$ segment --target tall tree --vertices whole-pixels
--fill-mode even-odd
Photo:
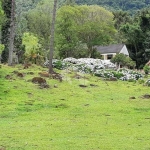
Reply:
[[[51,35],[50,40],[50,51],[49,66],[49,73],[52,74],[53,72],[53,68],[52,63],[54,48],[54,37],[55,27],[56,13],[57,4],[57,0],[54,0],[53,14],[52,19],[51,31],[50,34],[51,32],[50,37]]]
[[[116,31],[114,27],[113,16],[113,14],[107,10],[102,7],[94,5],[88,6],[84,5],[82,6],[78,6],[79,12],[80,12],[80,16],[77,17],[78,29],[78,35],[81,42],[82,40],[82,43],[86,43],[88,48],[89,57],[94,57],[92,56],[94,52],[93,46],[98,45],[106,45],[114,42],[113,38]]]
[[[49,1],[43,1],[45,2],[38,3],[36,7],[37,8],[31,9],[33,10],[28,11],[28,14],[26,16],[28,28],[28,32],[29,31],[33,33],[38,36],[39,40],[40,38],[40,43],[42,44],[45,51],[46,53],[49,49],[49,44],[50,46],[49,40],[50,42],[50,36],[49,32],[46,32],[50,29],[51,25],[52,18],[51,16],[53,7],[53,3],[50,3],[49,5]]]
[[[11,9],[11,1],[9,0],[2,0],[2,8],[4,11],[5,17],[6,17],[5,21],[2,25],[1,30],[1,37],[2,35],[1,41],[3,45],[4,43],[5,48],[4,46],[4,49],[2,53],[2,62],[7,62],[8,58],[9,44],[9,37],[10,33],[9,31],[10,27],[10,23]]]
[[[59,54],[59,55],[61,58],[72,57],[74,56],[75,48],[76,47],[79,40],[78,41],[77,32],[77,24],[75,19],[77,16],[77,11],[78,11],[76,7],[73,7],[69,5],[65,5],[67,6],[63,6],[58,10],[56,22],[56,43]]]
[[[10,30],[9,45],[9,52],[8,65],[12,65],[13,61],[13,56],[14,44],[15,30],[15,0],[11,0],[11,15]]]

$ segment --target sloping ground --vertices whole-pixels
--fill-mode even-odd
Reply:
[[[45,79],[50,88],[45,88],[41,89],[38,85],[31,82],[31,79],[39,76],[39,72],[44,71],[48,71],[44,68],[35,66],[31,66],[27,69],[23,69],[23,66],[20,65],[13,68],[4,65],[0,70],[1,75],[0,80],[0,129],[0,149],[7,150],[32,150],[36,149],[41,150],[93,150],[91,149],[98,150],[99,149],[104,150],[108,149],[119,150],[123,150],[127,149],[134,150],[150,149],[150,127],[149,129],[150,121],[150,99],[143,99],[141,96],[149,93],[149,87],[137,83],[118,81],[106,81],[101,78],[82,74],[62,71],[60,72],[63,77],[63,82],[51,78],[45,77]],[[23,77],[17,76],[17,71],[23,74]],[[6,75],[10,75],[11,78],[5,79]],[[83,87],[78,85],[86,85]]]

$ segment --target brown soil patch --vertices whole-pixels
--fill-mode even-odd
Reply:
[[[92,84],[89,85],[92,87],[98,87],[98,85]]]
[[[24,69],[26,69],[30,67],[32,65],[30,64],[24,64],[23,70]]]
[[[61,82],[62,82],[62,78],[61,74],[57,73],[52,73],[54,74],[50,74],[50,77],[54,79],[59,80]]]
[[[17,74],[18,77],[24,77],[24,74],[19,72]]]
[[[142,95],[141,98],[146,99],[150,99],[150,94],[144,94],[146,95]]]
[[[38,74],[42,77],[50,77],[50,74],[47,72],[41,72]]]
[[[7,75],[6,74],[5,79],[9,80],[13,79],[11,75]]]
[[[78,85],[83,88],[88,87],[85,85]]]
[[[132,96],[128,99],[137,99],[133,96]]]
[[[46,80],[40,77],[36,77],[32,78],[32,81],[33,83],[44,84],[46,83]]]

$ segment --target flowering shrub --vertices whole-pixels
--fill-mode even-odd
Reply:
[[[66,68],[67,68],[67,63],[64,62],[59,60],[60,61],[53,62],[53,67],[57,69],[62,70]]]
[[[150,86],[150,79],[148,79],[145,84],[146,86]]]
[[[139,73],[132,70],[126,69],[124,69],[124,68],[117,71],[114,71],[114,69],[115,65],[108,61],[104,61],[99,59],[85,58],[76,59],[74,58],[67,58],[62,61],[58,60],[53,60],[53,67],[61,70],[64,69],[69,68],[73,70],[71,71],[75,71],[83,73],[92,73],[96,76],[106,78],[112,78],[114,77],[123,81],[128,81],[132,82],[143,78],[143,75]],[[111,70],[106,69],[104,68],[111,68]]]
[[[128,69],[121,69],[118,71],[114,71],[100,70],[95,72],[95,76],[107,78],[116,77],[116,78],[121,80],[123,81],[127,81],[131,82],[135,81],[139,79],[142,79],[143,75],[142,77],[142,74],[139,73]]]

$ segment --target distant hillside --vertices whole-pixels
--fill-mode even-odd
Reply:
[[[131,12],[139,10],[146,7],[150,7],[150,0],[76,0],[77,5],[78,4],[82,4],[93,5],[93,4],[102,5],[106,7],[109,7],[116,10],[120,10],[120,9],[124,11],[131,11]]]

